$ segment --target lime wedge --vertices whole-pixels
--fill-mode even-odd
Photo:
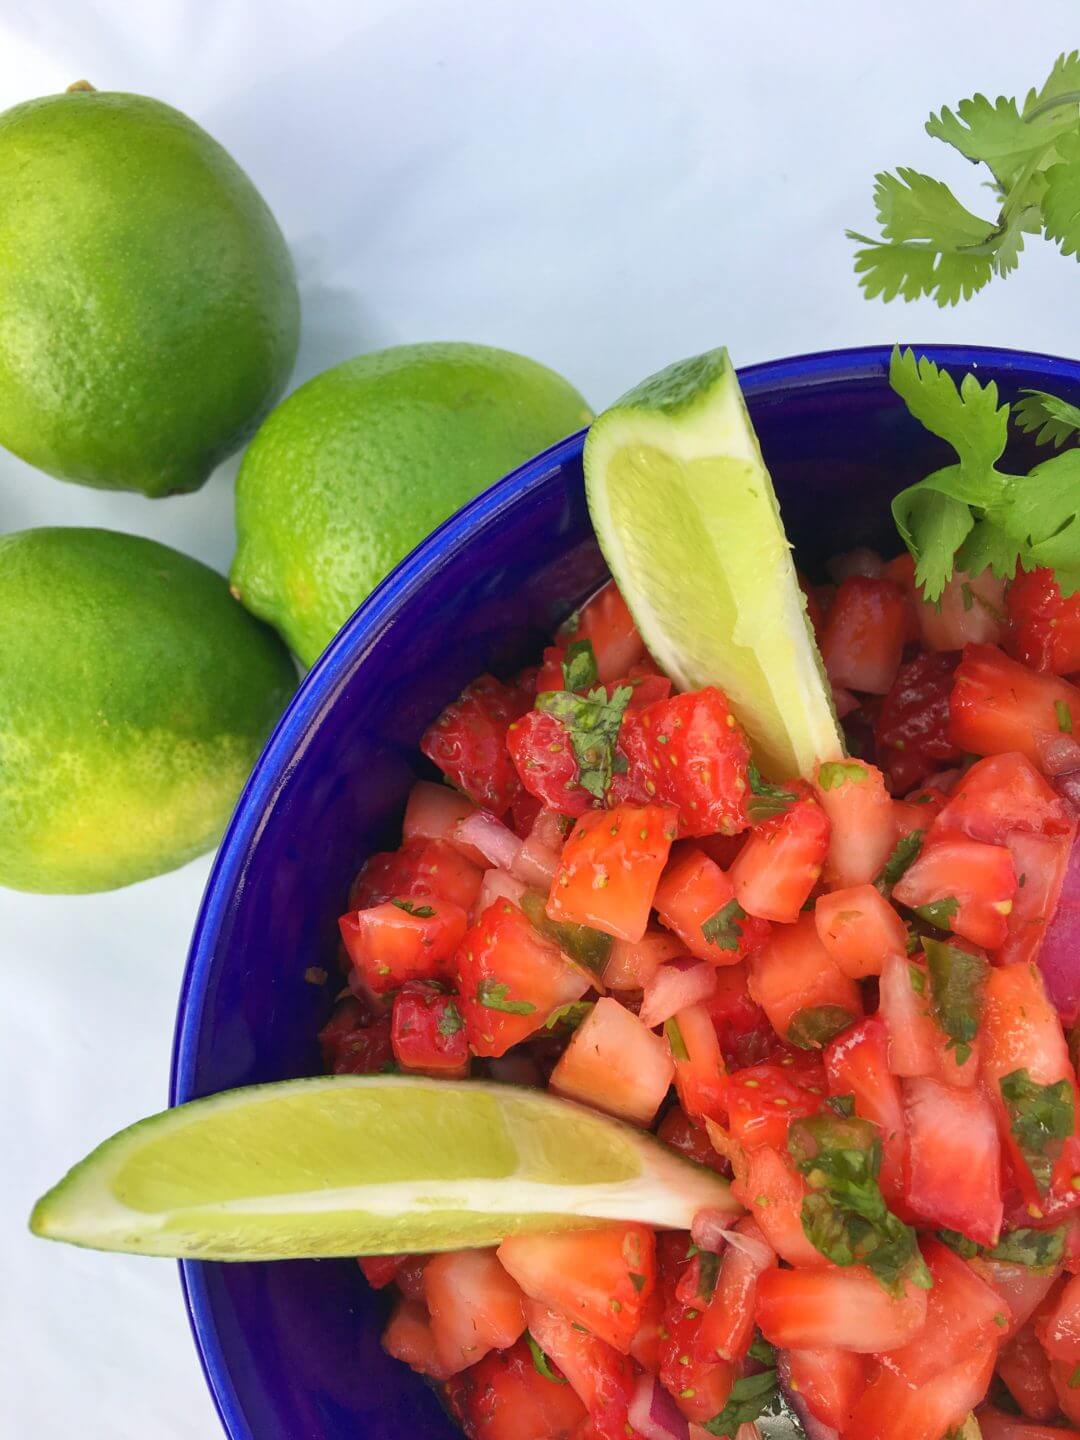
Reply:
[[[704,1206],[740,1211],[724,1180],[628,1125],[543,1093],[488,1083],[382,1075],[296,1080],[230,1091],[163,1112],[127,1128],[97,1148],[36,1204],[30,1222],[34,1234],[91,1248],[187,1258],[244,1260],[432,1251],[493,1245],[509,1235],[595,1226],[606,1220],[639,1221],[663,1227],[688,1228],[695,1212]]]
[[[585,443],[584,464],[588,503],[599,543],[650,651],[680,689],[721,686],[749,737],[758,763],[771,778],[809,777],[818,761],[838,758],[844,753],[828,687],[773,489],[728,353],[721,348],[674,365],[638,385],[593,423]]]

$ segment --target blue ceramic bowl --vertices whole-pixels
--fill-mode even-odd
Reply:
[[[425,725],[479,672],[505,672],[537,656],[545,635],[607,576],[584,506],[580,434],[548,450],[485,492],[414,551],[358,610],[301,686],[250,777],[218,855],[196,926],[179,1005],[171,1099],[180,1103],[224,1088],[320,1072],[316,1033],[328,1014],[331,989],[304,982],[307,966],[334,964],[336,923],[350,880],[369,851],[396,843],[405,797],[422,764],[416,746]],[[448,1440],[457,1433],[428,1386],[379,1349],[385,1306],[350,1261],[232,1264],[185,1263],[182,1278],[201,1361],[227,1433],[238,1440]],[[860,544],[897,549],[887,501],[899,488],[947,461],[949,450],[912,420],[887,385],[888,350],[874,348],[801,357],[752,367],[740,376],[801,565],[812,572],[828,554]],[[1007,401],[1023,387],[1049,388],[1080,402],[1080,363],[1004,350],[930,347],[937,362],[995,379]]]

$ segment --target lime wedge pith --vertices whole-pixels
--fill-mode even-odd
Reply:
[[[774,778],[811,775],[817,761],[837,758],[844,753],[832,703],[773,490],[733,367],[721,348],[673,365],[635,387],[594,422],[586,439],[584,458],[587,498],[596,534],[614,577],[652,654],[681,690],[716,684],[726,692],[763,770]]]
[[[97,1249],[189,1258],[243,1260],[433,1251],[492,1245],[513,1234],[589,1227],[614,1219],[687,1229],[696,1210],[706,1206],[739,1211],[725,1181],[632,1127],[547,1094],[495,1084],[380,1075],[297,1080],[230,1091],[144,1119],[103,1143],[36,1204],[29,1224],[37,1235]]]

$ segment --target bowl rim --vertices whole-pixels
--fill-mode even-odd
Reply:
[[[232,896],[242,885],[248,857],[266,816],[286,781],[305,736],[344,684],[350,669],[376,641],[397,608],[424,584],[446,554],[467,540],[473,530],[501,515],[544,482],[552,471],[582,452],[584,428],[551,446],[492,484],[433,531],[388,574],[349,618],[301,682],[265,743],[239,796],[219,846],[200,901],[178,997],[170,1068],[169,1105],[176,1105],[190,1092],[206,978]],[[737,371],[744,393],[750,397],[778,388],[788,393],[881,376],[887,372],[893,346],[872,345],[808,352],[753,364]],[[181,1287],[198,1358],[215,1407],[229,1440],[254,1440],[227,1367],[212,1316],[202,1266],[197,1262],[179,1263]],[[902,343],[941,366],[970,369],[991,362],[998,374],[1020,369],[1060,381],[1065,375],[1080,385],[1080,360],[1006,347]]]

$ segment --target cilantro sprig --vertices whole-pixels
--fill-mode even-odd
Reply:
[[[1013,1136],[1040,1192],[1045,1194],[1050,1188],[1054,1163],[1061,1151],[1063,1141],[1075,1133],[1075,1107],[1072,1087],[1067,1079],[1050,1084],[1041,1084],[1033,1080],[1027,1068],[1021,1068],[1001,1077],[999,1084]]]
[[[972,1045],[978,1033],[983,1001],[983,991],[989,968],[984,958],[947,942],[933,940],[927,937],[922,940],[931,985],[932,1009],[935,1019],[948,1038],[947,1048],[953,1049],[957,1065],[965,1065],[972,1053]]]
[[[1066,1234],[1064,1226],[1053,1229],[1042,1230],[1021,1228],[1003,1233],[998,1243],[992,1247],[983,1247],[957,1231],[942,1229],[937,1232],[938,1238],[966,1260],[982,1255],[991,1260],[1023,1265],[1036,1270],[1054,1269],[1064,1256]]]
[[[751,795],[747,808],[748,818],[754,823],[759,823],[787,810],[798,798],[796,793],[765,780],[752,760],[748,766],[748,778]]]
[[[702,935],[705,943],[716,945],[721,951],[737,951],[742,938],[742,921],[747,919],[747,913],[736,899],[732,899],[700,924]]]
[[[616,769],[616,747],[623,716],[633,694],[632,686],[619,686],[610,698],[603,687],[592,688],[585,696],[568,690],[543,692],[537,697],[536,708],[552,715],[566,727],[578,768],[577,783],[597,799],[604,800]]]
[[[942,181],[907,166],[875,176],[874,201],[881,234],[877,239],[849,229],[848,237],[859,244],[854,265],[867,298],[912,300],[927,295],[944,307],[970,297],[997,276],[1005,277],[1018,266],[1026,235],[1042,234],[1069,256],[1080,253],[1080,52],[1059,55],[1044,85],[1029,92],[1023,103],[1002,96],[993,101],[981,93],[930,116],[925,127],[929,135],[953,147],[970,162],[987,166],[998,209],[990,219],[969,210]]]

